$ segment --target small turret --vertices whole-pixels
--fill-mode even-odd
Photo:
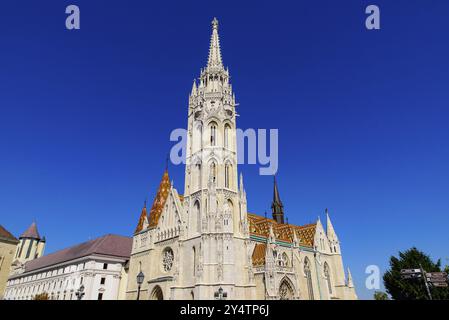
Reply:
[[[17,248],[15,259],[21,263],[24,263],[31,260],[38,258],[42,256],[44,252],[46,240],[44,236],[42,239],[38,231],[36,222],[33,222],[23,234],[19,238],[19,244]]]

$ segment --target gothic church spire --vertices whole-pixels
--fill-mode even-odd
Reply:
[[[219,36],[218,31],[218,21],[215,17],[212,22],[212,32],[210,44],[209,54],[207,66],[207,69],[223,69],[223,66],[221,52]]]
[[[283,224],[284,222],[284,214],[283,205],[280,199],[277,183],[275,175],[274,177],[274,184],[273,201],[271,206],[273,219],[278,223]]]

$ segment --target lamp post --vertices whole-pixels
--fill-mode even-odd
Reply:
[[[226,300],[227,298],[227,292],[223,292],[225,291],[220,287],[214,294],[215,299],[218,300]]]
[[[76,295],[78,300],[81,300],[85,293],[84,294],[84,290],[85,288],[83,284],[81,284],[81,285],[75,294]]]
[[[144,280],[144,276],[145,277],[142,271],[141,270],[137,276],[138,291],[137,296],[137,300],[139,300],[140,296],[140,292],[141,286]]]

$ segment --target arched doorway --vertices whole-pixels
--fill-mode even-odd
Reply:
[[[159,287],[161,286],[155,286],[151,293],[150,298],[150,300],[163,300],[163,293],[161,288]]]
[[[292,286],[290,282],[285,278],[281,281],[279,288],[279,296],[280,300],[292,300],[294,297],[294,291]]]

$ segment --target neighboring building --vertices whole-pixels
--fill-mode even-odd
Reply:
[[[1,225],[0,226],[0,300],[3,299],[6,283],[10,272],[10,268],[16,251],[16,247],[19,242],[14,236]]]
[[[14,260],[12,264],[11,274],[20,273],[23,268],[24,264],[28,261],[30,261],[43,256],[46,242],[45,237],[41,238],[38,231],[37,226],[34,221],[30,226],[19,238],[19,243],[16,250]]]
[[[109,300],[124,299],[125,288],[127,281],[127,265],[131,250],[132,238],[114,235],[106,235],[99,238],[82,243],[33,260],[25,263],[22,273],[13,275],[9,278],[5,294],[5,299],[12,300],[31,300],[37,294],[47,293],[50,299],[61,300],[77,300],[76,292],[83,286],[84,290],[83,300]]]
[[[195,79],[189,98],[187,142],[184,195],[180,195],[174,187],[166,169],[149,214],[144,204],[134,236],[127,289],[127,299],[135,299],[138,291],[136,276],[141,270],[145,276],[140,292],[141,299],[215,299],[225,297],[229,299],[357,299],[350,274],[346,278],[338,239],[328,215],[326,231],[320,221],[304,226],[296,226],[285,223],[283,205],[275,182],[272,209],[273,219],[248,213],[242,174],[239,181],[237,169],[236,103],[228,69],[223,67],[218,30],[218,21],[214,18],[207,66],[201,70],[198,86]]]

